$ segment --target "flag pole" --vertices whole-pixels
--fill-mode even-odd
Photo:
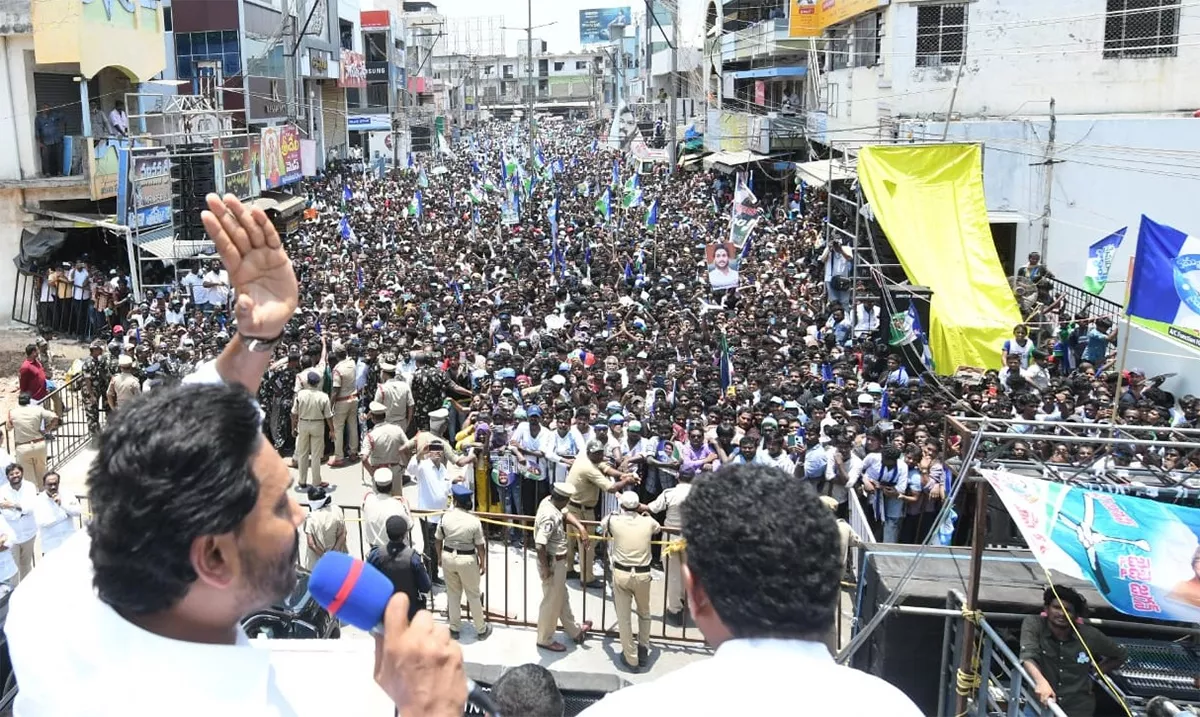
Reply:
[[[1110,420],[1115,426],[1119,413],[1119,405],[1121,396],[1122,380],[1125,367],[1131,328],[1131,320],[1127,310],[1125,318],[1125,332],[1119,336],[1120,344],[1120,354],[1118,362],[1116,388],[1114,392],[1114,396],[1112,414]]]

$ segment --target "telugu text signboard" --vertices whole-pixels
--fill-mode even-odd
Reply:
[[[289,125],[281,127],[266,127],[261,130],[261,146],[260,153],[262,166],[261,173],[264,189],[274,189],[300,180],[303,175],[298,131],[296,127]]]

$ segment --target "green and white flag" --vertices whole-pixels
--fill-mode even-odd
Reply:
[[[1098,295],[1102,292],[1107,282],[1115,254],[1123,239],[1128,227],[1124,227],[1090,246],[1083,284],[1083,288],[1090,293]]]
[[[891,314],[890,321],[890,334],[888,342],[890,346],[904,346],[912,343],[916,338],[911,315],[908,311],[904,311]]]

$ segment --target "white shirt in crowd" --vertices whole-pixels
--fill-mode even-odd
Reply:
[[[123,135],[128,135],[128,116],[126,112],[115,108],[109,113],[109,122],[113,129]]]
[[[0,517],[0,535],[3,535],[5,542],[5,549],[0,550],[0,582],[6,582],[13,578],[18,572],[18,567],[13,554],[12,547],[16,542],[15,532],[3,517]]]
[[[91,287],[89,281],[89,273],[86,268],[80,269],[71,268],[68,279],[73,283],[73,300],[91,300]]]
[[[427,458],[420,461],[416,468],[416,480],[418,484],[417,510],[438,511],[447,510],[451,484],[451,479],[448,472],[448,463],[440,466],[435,465],[432,460]],[[440,522],[440,516],[436,515],[427,517],[430,523]]]
[[[24,543],[34,538],[37,533],[37,525],[34,515],[34,509],[38,492],[33,483],[28,480],[23,480],[19,489],[14,490],[11,485],[6,479],[0,487],[0,501],[6,500],[16,505],[16,508],[9,508],[0,510],[0,514],[9,524],[15,533],[15,543]]]
[[[75,520],[81,513],[81,507],[77,497],[69,493],[60,491],[60,502],[56,503],[45,490],[38,494],[34,508],[34,516],[41,534],[42,552],[47,554],[58,548],[77,530]]]
[[[185,292],[190,290],[193,303],[199,305],[208,303],[208,290],[203,285],[203,280],[198,274],[193,271],[189,271],[180,281],[181,286],[184,288]]]
[[[16,698],[15,713],[26,717],[59,717],[63,715],[85,715],[89,717],[158,717],[173,708],[187,714],[268,717],[292,717],[296,714],[280,689],[270,661],[271,651],[252,646],[239,626],[235,645],[218,645],[167,639],[135,626],[98,598],[94,589],[88,535],[82,531],[75,534],[33,571],[13,594],[5,627],[9,650],[21,690]]]
[[[213,284],[213,286],[206,287],[207,293],[207,303],[218,305],[224,305],[228,301],[229,291],[229,280],[227,271],[223,269],[219,271],[210,271],[205,274],[202,280],[206,283]]]
[[[754,463],[772,467],[779,469],[790,475],[795,472],[795,464],[785,449],[776,457],[771,457],[767,450],[761,448],[756,452]]]
[[[696,716],[809,714],[813,715],[876,714],[891,717],[921,717],[921,711],[901,691],[880,678],[835,663],[823,643],[788,639],[732,639],[721,644],[711,658],[696,662],[654,680],[631,686],[612,693],[581,713],[581,717],[624,717],[631,714],[673,714]]]
[[[863,464],[863,459],[852,452],[849,458],[843,461],[843,465],[846,471],[847,480],[845,484],[834,482],[836,471],[835,448],[831,448],[827,453],[826,479],[831,481],[830,494],[840,504],[848,501],[848,489],[856,486],[862,474]]]

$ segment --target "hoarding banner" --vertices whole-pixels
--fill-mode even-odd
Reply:
[[[369,30],[388,29],[391,24],[389,11],[385,9],[383,10],[365,10],[360,12],[360,25],[363,30]]]
[[[299,139],[299,133],[296,127],[288,125],[281,127],[266,127],[261,130],[261,159],[262,165],[261,174],[264,189],[274,189],[300,180],[303,175],[302,170]]]
[[[632,23],[632,15],[630,7],[625,7],[585,9],[579,11],[579,22],[580,42],[584,45],[606,43],[611,41],[608,28],[614,21],[620,21],[626,24]]]
[[[346,88],[355,88],[362,89],[366,87],[366,80],[367,76],[365,59],[363,54],[341,49],[339,87]]]
[[[230,193],[242,199],[252,196],[251,187],[251,179],[253,168],[251,157],[250,138],[246,136],[235,136],[214,140],[214,154],[216,158],[215,176],[218,194]]]
[[[365,66],[365,76],[367,81],[372,83],[381,82],[387,82],[389,78],[390,63],[384,61],[380,62],[367,62]]]
[[[887,5],[888,0],[790,0],[789,19],[789,37],[819,37],[824,29],[849,19],[864,12]]]
[[[171,163],[167,148],[139,148],[124,153],[123,171],[126,179],[118,189],[118,214],[127,226],[138,228],[153,227],[170,221],[172,205]]]
[[[1041,567],[1091,582],[1111,606],[1125,614],[1158,620],[1200,621],[1200,510],[1139,497],[1092,490],[998,470],[981,470],[1017,525]],[[1121,489],[1126,486],[1106,486]]]

